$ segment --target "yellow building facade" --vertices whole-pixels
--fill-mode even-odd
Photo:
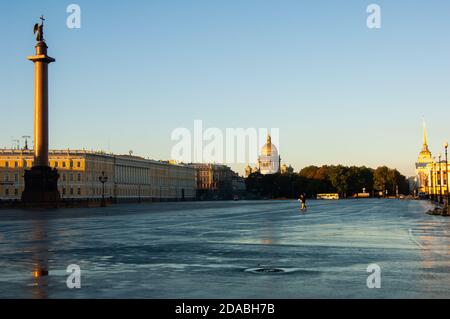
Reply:
[[[441,160],[433,156],[428,146],[426,128],[424,125],[423,138],[423,144],[416,163],[416,188],[418,192],[418,195],[437,196],[441,194],[445,197],[447,195],[449,171],[449,165],[445,161],[445,157],[441,156]]]
[[[75,150],[59,151],[49,151],[49,166],[57,169],[59,174],[58,189],[63,199],[100,199],[103,195],[103,185],[98,178],[104,174],[108,179],[104,186],[104,194],[106,198],[112,198],[119,201],[138,200],[164,201],[169,200],[195,199],[196,193],[196,170],[190,166],[168,162],[151,160],[135,156],[106,154],[101,152],[79,151]],[[32,167],[34,159],[33,152],[29,150],[0,150],[0,200],[19,200],[24,189],[24,171]]]

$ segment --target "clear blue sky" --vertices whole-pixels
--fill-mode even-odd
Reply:
[[[0,92],[1,100],[0,146],[11,147],[11,137],[32,135],[33,115],[33,65],[25,58],[34,51],[33,25],[42,13],[46,16],[46,37],[50,55],[58,60],[50,67],[51,148],[109,149],[116,153],[126,153],[131,149],[138,155],[159,159],[169,159],[172,145],[170,134],[175,127],[193,128],[194,119],[201,119],[206,127],[280,127],[282,158],[297,169],[310,164],[389,165],[408,175],[414,173],[414,162],[421,147],[421,120],[424,116],[428,123],[430,147],[435,153],[450,136],[450,2],[445,0],[417,1],[380,1],[340,0],[318,1],[283,0],[277,1],[243,0],[76,1],[82,8],[82,28],[74,31],[66,27],[66,8],[70,1],[28,1],[1,2]],[[366,26],[366,6],[375,2],[382,7],[382,30],[369,30]]]

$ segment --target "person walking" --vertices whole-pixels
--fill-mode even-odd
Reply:
[[[305,194],[301,194],[300,197],[299,201],[301,202],[301,211],[306,211],[307,207],[306,206],[306,198]]]

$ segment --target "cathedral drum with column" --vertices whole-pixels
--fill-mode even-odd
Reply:
[[[259,155],[258,164],[260,173],[264,175],[275,174],[280,172],[280,167],[281,159],[278,153],[276,146],[272,143],[270,134],[268,136],[265,145],[262,147],[260,157]]]

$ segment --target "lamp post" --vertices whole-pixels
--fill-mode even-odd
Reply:
[[[436,158],[435,156],[434,163],[434,185],[433,189],[434,195],[434,200],[435,204],[438,204],[438,199],[439,201],[438,194],[438,171]]]
[[[436,197],[435,186],[435,179],[434,181],[435,175],[435,158],[433,158],[432,168],[431,175],[431,185],[432,199],[435,203],[436,200],[435,195]]]
[[[139,182],[138,189],[138,202],[141,203],[141,185]]]
[[[432,195],[432,167],[431,167],[429,172],[429,176],[426,178],[429,178],[428,183],[428,197],[431,201]]]
[[[418,186],[418,179],[416,175],[414,178],[413,196],[415,198],[417,198],[417,196],[418,190],[417,192]]]
[[[444,145],[445,151],[445,173],[446,181],[445,186],[446,184],[446,209],[445,211],[448,216],[448,212],[449,194],[449,185],[448,162],[448,147],[449,145],[447,141]]]
[[[99,175],[99,180],[102,184],[102,199],[101,206],[104,207],[106,206],[105,199],[105,184],[108,180],[108,177],[106,176],[104,171],[102,171],[102,175],[100,177]]]
[[[443,203],[442,194],[443,196],[442,189],[442,169],[441,164],[442,154],[439,154],[439,185],[440,189],[439,198],[439,203],[441,204]]]

